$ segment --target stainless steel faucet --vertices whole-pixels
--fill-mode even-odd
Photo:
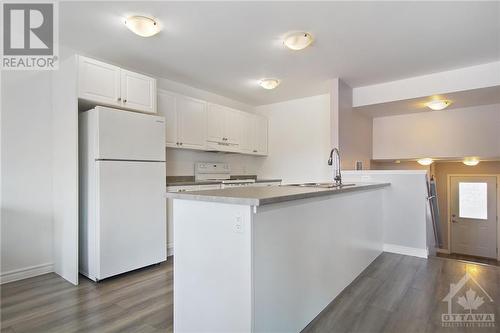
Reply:
[[[330,156],[328,160],[328,165],[332,166],[333,164],[334,180],[335,184],[339,186],[342,185],[341,174],[341,167],[340,154],[338,148],[333,148],[330,153]]]

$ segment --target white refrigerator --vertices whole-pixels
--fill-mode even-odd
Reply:
[[[97,107],[91,110],[80,113],[79,120],[80,199],[79,244],[79,269],[80,273],[95,281],[161,262],[166,260],[166,208],[165,129],[164,117],[148,115],[103,107]]]

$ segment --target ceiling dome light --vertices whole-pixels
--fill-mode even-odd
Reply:
[[[142,16],[130,16],[125,20],[125,24],[129,30],[142,37],[149,37],[157,34],[160,30],[159,24],[153,18]]]
[[[479,164],[479,159],[475,157],[466,157],[468,158],[464,158],[463,163],[464,164],[468,166],[475,166]]]
[[[306,32],[296,32],[291,34],[286,37],[285,38],[283,42],[285,46],[292,50],[300,50],[304,49],[310,45],[311,45],[314,39],[313,38],[311,34]]]
[[[428,166],[432,164],[433,163],[433,159],[431,158],[423,158],[416,161],[418,162],[418,163],[423,166]]]
[[[447,107],[451,104],[451,101],[447,100],[436,100],[429,102],[425,105],[431,109],[436,111],[445,109]]]
[[[275,89],[280,83],[281,82],[277,79],[262,79],[259,84],[263,88],[269,90]]]

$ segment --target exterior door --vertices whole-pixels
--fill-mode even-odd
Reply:
[[[450,215],[451,235],[451,252],[490,258],[497,258],[497,178],[493,176],[452,176],[450,179]]]

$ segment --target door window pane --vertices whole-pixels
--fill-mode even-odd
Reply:
[[[487,183],[459,182],[459,218],[482,219],[487,220]]]

